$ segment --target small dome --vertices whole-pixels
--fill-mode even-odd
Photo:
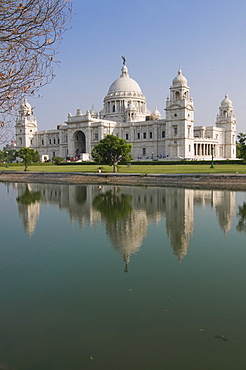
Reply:
[[[172,86],[179,85],[187,85],[187,79],[182,75],[182,71],[180,69],[178,72],[178,75],[174,78],[172,84],[174,85]]]
[[[226,107],[231,107],[232,105],[232,101],[229,99],[227,94],[226,94],[224,99],[223,100],[222,99],[221,106]]]
[[[96,117],[97,119],[98,115],[98,113],[95,109],[93,104],[91,111],[90,109],[90,113],[92,117]]]
[[[156,106],[153,112],[152,111],[152,116],[155,118],[161,118],[161,115]]]
[[[119,78],[112,83],[109,89],[108,94],[118,92],[131,92],[142,93],[140,87],[136,81],[129,77],[128,70],[127,66],[125,65],[124,64],[121,70],[121,74],[120,78]]]

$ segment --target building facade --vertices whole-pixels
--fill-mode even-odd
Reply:
[[[226,95],[221,103],[215,124],[211,126],[194,126],[194,106],[187,80],[179,69],[178,74],[173,80],[166,102],[166,118],[162,118],[156,107],[153,112],[148,111],[146,99],[136,81],[129,76],[128,69],[124,61],[119,78],[112,83],[103,101],[103,108],[99,113],[93,108],[84,114],[78,108],[75,115],[69,113],[65,124],[58,125],[56,129],[39,131],[36,118],[34,117],[32,108],[25,98],[19,109],[16,125],[16,150],[25,147],[33,148],[39,152],[43,161],[58,156],[65,158],[79,158],[83,160],[91,160],[91,153],[94,147],[108,134],[117,136],[132,144],[132,155],[134,160],[144,160],[149,159],[170,160],[186,159],[191,160],[202,160],[211,159],[212,154],[217,160],[236,159],[236,121],[231,100]]]

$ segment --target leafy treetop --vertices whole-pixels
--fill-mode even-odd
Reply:
[[[117,167],[118,163],[122,162],[126,162],[132,160],[131,151],[131,144],[127,143],[126,140],[117,137],[113,135],[108,135],[100,141],[98,145],[95,146],[92,152],[92,156],[94,160],[98,163],[109,164],[107,165],[113,166],[113,172],[117,172]]]

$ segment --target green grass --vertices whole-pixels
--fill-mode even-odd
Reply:
[[[161,173],[165,174],[190,173],[221,173],[234,174],[232,173],[246,174],[246,165],[242,164],[224,164],[214,165],[214,168],[210,168],[210,164],[196,165],[192,164],[192,165],[187,164],[183,165],[150,165],[137,165],[133,164],[128,168],[127,165],[123,165],[119,166],[119,173],[134,173],[147,174],[154,173],[158,174]],[[99,165],[85,165],[87,164],[79,165],[59,166],[52,164],[48,164],[44,163],[42,164],[34,164],[29,167],[29,171],[34,172],[89,172],[96,173]],[[7,168],[5,164],[0,164],[0,171],[24,171],[24,166],[21,164],[9,164]],[[112,167],[104,165],[105,166],[101,166],[104,172],[112,172]]]

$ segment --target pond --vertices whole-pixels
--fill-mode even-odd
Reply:
[[[0,369],[27,370],[85,370],[89,369],[126,370],[161,370],[246,369],[246,316],[246,192],[152,187],[127,187],[42,184],[0,183],[1,227],[0,270]]]

